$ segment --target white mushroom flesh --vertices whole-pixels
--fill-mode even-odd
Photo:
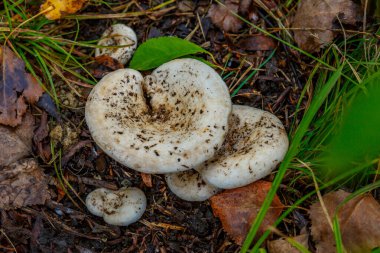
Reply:
[[[92,214],[103,218],[105,222],[111,225],[122,226],[126,226],[139,220],[143,214],[146,208],[146,198],[144,193],[140,189],[131,187],[133,188],[122,188],[117,191],[112,191],[104,188],[100,188],[95,190],[88,194],[86,201],[86,206]]]
[[[104,48],[95,48],[95,56],[97,57],[103,55],[107,55],[117,60],[123,64],[126,64],[131,58],[137,46],[137,37],[134,31],[129,27],[123,24],[115,24],[108,28],[103,34],[101,38],[98,43],[99,46],[124,46],[126,47]]]
[[[93,89],[87,100],[85,115],[87,124],[94,140],[106,153],[121,163],[135,170],[146,173],[168,173],[184,171],[194,168],[212,157],[223,143],[228,127],[228,120],[231,110],[231,102],[228,90],[224,82],[214,70],[202,62],[192,59],[177,59],[164,64],[155,70],[151,75],[144,78],[139,72],[131,69],[123,69],[115,71],[105,76]]]
[[[187,201],[204,201],[208,199],[212,196],[219,192],[219,189],[209,184],[204,181],[199,173],[195,170],[189,170],[184,172],[167,174],[165,177],[168,186],[173,193],[180,198]]]
[[[232,113],[229,124],[229,130],[225,141],[215,157],[206,162],[198,168],[204,180],[218,188],[229,189],[245,186],[270,174],[283,159],[288,149],[288,138],[283,125],[279,119],[272,114],[262,110],[246,106],[233,105]]]

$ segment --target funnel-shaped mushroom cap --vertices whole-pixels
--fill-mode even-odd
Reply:
[[[229,123],[229,129],[225,141],[215,157],[205,163],[197,169],[201,174],[205,181],[219,188],[230,189],[244,186],[249,184],[270,174],[273,169],[283,160],[288,148],[288,138],[283,125],[279,119],[272,114],[262,110],[246,106],[233,105],[232,114]]]
[[[97,57],[103,55],[107,55],[117,60],[123,64],[126,64],[132,56],[137,46],[137,37],[134,31],[129,27],[123,24],[115,24],[108,28],[103,34],[101,39],[98,43],[99,46],[121,46],[125,45],[125,47],[105,48],[95,48],[95,56]]]
[[[189,170],[184,172],[167,174],[165,177],[168,186],[173,193],[180,198],[187,201],[204,201],[217,193],[219,189],[209,184],[204,181],[199,173],[195,170]]]
[[[217,73],[211,68],[202,62],[192,59],[178,59],[167,63],[154,70],[152,74],[144,79],[139,72],[131,69],[123,69],[115,71],[105,76],[95,87],[89,96],[86,106],[86,121],[93,138],[98,145],[109,155],[121,163],[135,170],[146,173],[167,173],[184,171],[195,167],[214,156],[224,140],[228,126],[228,120],[231,110],[231,102],[226,85]]]
[[[143,214],[146,208],[146,198],[144,193],[140,189],[136,188],[122,188],[117,191],[112,191],[104,188],[100,188],[93,191],[87,196],[86,201],[86,206],[91,213],[97,216],[103,217],[105,222],[112,225],[123,226],[127,226],[132,223],[136,222]]]

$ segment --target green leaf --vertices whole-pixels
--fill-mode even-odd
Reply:
[[[362,82],[367,89],[359,93],[351,103],[349,104],[340,127],[327,146],[323,155],[324,165],[324,169],[323,173],[328,176],[332,177],[343,172],[354,168],[358,164],[364,163],[380,157],[380,144],[379,146],[380,135],[380,72],[379,72]]]
[[[181,57],[194,54],[201,53],[205,53],[211,55],[208,51],[193,43],[186,40],[175,37],[160,37],[147,40],[147,41],[139,46],[136,51],[130,63],[129,67],[133,69],[140,70],[148,70],[159,66],[171,60]]]

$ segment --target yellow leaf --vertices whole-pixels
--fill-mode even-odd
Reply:
[[[76,12],[81,9],[83,5],[87,0],[46,0],[46,2],[45,3],[41,5],[41,10],[42,12],[47,11],[45,14],[46,18],[50,20],[54,20],[59,19],[68,14],[72,14]],[[48,12],[49,9],[53,9],[49,11]]]

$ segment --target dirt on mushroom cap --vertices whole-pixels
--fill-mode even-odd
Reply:
[[[209,183],[219,188],[230,189],[247,185],[268,175],[277,165],[283,158],[288,148],[288,139],[284,127],[279,119],[273,115],[265,111],[247,106],[233,105],[233,109],[229,124],[229,130],[225,141],[215,157],[205,163],[198,168],[204,180]]]
[[[179,59],[167,63],[156,69],[152,74],[144,79],[139,72],[129,69],[118,70],[107,75],[98,83],[89,96],[86,106],[86,120],[92,135],[97,144],[109,155],[121,163],[133,169],[146,173],[166,173],[184,171],[195,167],[213,156],[223,142],[228,127],[227,123],[231,110],[231,102],[226,85],[217,73],[211,68],[202,62],[192,59]]]

